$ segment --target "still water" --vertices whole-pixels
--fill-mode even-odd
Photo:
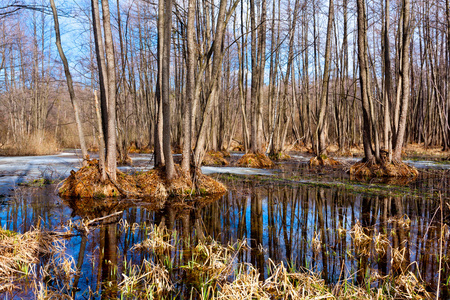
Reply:
[[[341,170],[321,173],[308,169],[303,160],[278,165],[275,170],[243,170],[238,177],[222,174],[212,175],[227,185],[229,192],[217,198],[200,198],[181,201],[172,200],[165,203],[145,203],[135,199],[66,201],[56,195],[56,186],[16,188],[0,201],[0,224],[3,228],[22,233],[37,225],[53,230],[60,230],[81,219],[92,219],[120,212],[103,225],[93,229],[86,235],[78,234],[67,239],[67,254],[72,257],[79,273],[73,283],[76,299],[111,297],[111,290],[104,284],[118,281],[128,263],[140,264],[148,256],[145,252],[129,250],[147,237],[147,227],[163,223],[192,245],[199,239],[209,236],[224,244],[246,239],[250,247],[239,254],[238,261],[251,263],[258,268],[262,277],[267,276],[269,260],[287,262],[291,267],[312,269],[330,284],[346,279],[354,283],[363,282],[368,275],[410,271],[427,282],[429,291],[435,291],[438,284],[439,256],[442,256],[441,290],[444,296],[449,296],[447,283],[450,278],[450,239],[447,225],[442,226],[440,207],[442,199],[444,224],[450,223],[448,203],[450,176],[446,170],[423,169],[418,179],[405,185],[351,181]],[[178,265],[183,265],[185,247],[192,247],[182,243],[173,250],[174,259]],[[210,173],[240,173],[239,168],[233,168],[228,172],[224,169],[207,169]],[[367,239],[363,242],[356,240],[356,228],[360,228]],[[26,287],[14,297],[19,298],[32,297]],[[66,158],[64,168],[69,169],[78,162]],[[384,188],[379,194],[367,188],[376,186]],[[60,174],[63,167],[53,164],[54,173]],[[144,168],[147,162],[143,159],[139,167]],[[112,267],[116,276],[111,279]],[[180,282],[180,291],[184,288]]]

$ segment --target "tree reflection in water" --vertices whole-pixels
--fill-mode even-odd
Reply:
[[[117,294],[117,283],[127,264],[138,264],[151,256],[143,251],[130,251],[131,247],[148,237],[146,228],[152,224],[164,224],[167,228],[175,230],[184,242],[176,245],[170,252],[173,265],[184,266],[190,258],[190,251],[197,241],[210,237],[224,244],[247,239],[251,248],[239,253],[237,259],[242,262],[249,262],[259,268],[261,278],[267,277],[268,260],[283,261],[295,269],[305,268],[319,272],[329,284],[344,279],[362,283],[367,275],[412,272],[429,284],[430,290],[437,287],[441,228],[437,212],[439,202],[434,199],[404,196],[371,196],[349,192],[342,187],[331,188],[303,185],[290,186],[273,184],[261,185],[257,182],[250,180],[230,186],[230,191],[218,199],[207,198],[178,201],[174,200],[162,207],[158,203],[100,200],[93,202],[78,201],[65,203],[53,193],[53,189],[32,190],[9,201],[8,205],[1,206],[1,227],[24,232],[39,221],[47,228],[57,228],[81,218],[91,219],[121,211],[123,214],[85,235],[75,236],[68,241],[69,252],[74,257],[80,273],[75,277],[73,286],[77,296],[103,291],[101,297],[105,299]],[[443,245],[443,283],[450,277],[449,266],[450,249],[447,226],[445,226]],[[362,227],[361,233],[368,238],[366,244],[358,243],[352,236],[357,225]],[[184,272],[174,270],[175,277],[182,278]],[[447,287],[443,287],[443,293],[448,293]],[[444,215],[449,215],[447,206]]]

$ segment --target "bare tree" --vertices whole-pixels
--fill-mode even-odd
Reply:
[[[172,21],[172,0],[167,0],[167,1],[159,1],[159,5],[158,28],[158,50],[162,50],[159,54],[158,75],[161,89],[159,94],[160,100],[158,101],[160,106],[162,104],[162,124],[163,133],[162,146],[165,164],[165,173],[168,181],[173,178],[175,171],[171,147],[171,122],[170,118],[171,114],[170,107],[170,87],[169,83],[170,77],[170,50]],[[160,9],[163,2],[163,10]],[[159,123],[161,119],[158,119]]]
[[[190,164],[191,148],[192,130],[191,132],[192,124],[191,114],[192,108],[192,102],[194,97],[195,81],[195,67],[196,69],[195,60],[196,53],[195,46],[195,41],[194,37],[195,33],[195,14],[196,0],[189,0],[188,5],[188,10],[186,34],[186,53],[187,51],[186,60],[186,97],[185,106],[187,109],[183,116],[183,125],[184,129],[183,140],[183,151],[182,168],[185,173],[190,172]]]
[[[86,164],[86,160],[88,157],[87,149],[84,136],[83,127],[81,122],[80,117],[78,102],[77,98],[76,98],[73,86],[73,82],[69,67],[68,62],[63,50],[61,43],[60,31],[59,26],[58,16],[54,0],[50,0],[54,21],[55,27],[56,43],[58,50],[60,56],[64,66],[64,70],[66,78],[67,84],[68,89],[74,112],[80,143],[83,159],[83,164]]]

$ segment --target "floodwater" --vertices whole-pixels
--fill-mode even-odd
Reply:
[[[450,175],[447,171],[448,165],[432,165],[425,162],[410,162],[422,170],[421,174],[415,182],[390,183],[354,182],[342,171],[315,172],[306,167],[307,157],[297,155],[292,162],[280,164],[273,170],[224,167],[206,167],[202,170],[228,185],[228,192],[217,199],[198,199],[186,200],[181,204],[173,200],[162,206],[130,199],[120,201],[102,200],[66,201],[56,195],[56,186],[14,188],[18,183],[41,177],[62,178],[81,163],[74,151],[58,155],[39,157],[0,157],[0,190],[4,197],[0,199],[0,225],[9,230],[24,232],[37,225],[53,230],[59,230],[84,218],[93,219],[118,212],[122,212],[87,235],[77,235],[67,239],[67,254],[73,258],[79,272],[73,283],[76,299],[112,297],[105,283],[111,283],[111,265],[115,267],[119,278],[129,262],[139,264],[147,257],[145,253],[129,249],[146,238],[146,229],[152,224],[162,224],[175,231],[185,240],[195,241],[208,235],[224,244],[247,239],[250,247],[239,254],[238,261],[253,263],[259,270],[262,277],[267,275],[269,258],[275,262],[283,261],[296,268],[306,268],[319,273],[330,284],[346,279],[355,283],[363,283],[366,276],[377,273],[381,276],[392,273],[411,272],[426,282],[428,291],[435,292],[438,285],[439,257],[441,257],[441,296],[450,297],[446,284],[450,279],[450,243],[448,226],[442,226],[440,204],[450,200]],[[135,155],[135,168],[140,170],[152,168],[149,155]],[[355,238],[356,228],[360,228],[371,242],[361,243]],[[183,266],[183,245],[178,245],[174,255],[179,264]],[[443,204],[444,225],[449,223],[449,208]],[[15,298],[32,298],[25,287]],[[384,252],[377,246],[379,241],[387,241]],[[140,227],[125,226],[135,223]],[[123,168],[125,172],[134,168]]]

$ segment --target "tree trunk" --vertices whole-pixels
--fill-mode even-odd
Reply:
[[[390,0],[385,0],[385,20],[383,36],[383,41],[384,49],[383,53],[384,55],[384,72],[385,76],[384,81],[384,143],[385,151],[388,151],[389,157],[389,162],[392,159],[391,128],[390,112],[392,92],[392,78],[391,73],[390,50],[389,36],[390,20]]]
[[[192,124],[191,114],[192,106],[191,104],[194,96],[195,82],[195,58],[196,54],[195,43],[195,14],[196,0],[189,0],[188,8],[187,27],[186,31],[187,45],[186,50],[187,54],[186,61],[186,87],[185,106],[187,110],[184,112],[183,119],[183,127],[184,131],[183,136],[183,149],[182,168],[185,173],[190,172],[190,157],[192,148],[191,143],[191,130]]]
[[[324,154],[326,150],[326,144],[325,129],[328,100],[329,76],[329,66],[331,58],[331,33],[334,21],[334,7],[333,0],[329,0],[329,7],[328,20],[326,41],[325,50],[325,58],[323,75],[321,96],[320,103],[320,108],[318,121],[315,136],[315,144],[316,148],[315,151],[317,156]]]
[[[360,71],[360,82],[363,116],[363,137],[364,153],[365,155],[364,160],[369,161],[373,159],[374,155],[371,143],[372,143],[372,138],[371,131],[372,123],[370,111],[369,95],[370,91],[368,62],[367,61],[367,46],[366,23],[367,21],[365,9],[365,0],[357,0],[357,25],[358,39],[358,60]]]
[[[102,0],[103,25],[105,40],[105,50],[107,65],[107,75],[108,79],[107,83],[108,95],[108,132],[106,146],[106,163],[109,176],[114,180],[116,180],[116,169],[117,165],[116,162],[117,158],[116,131],[116,83],[115,64],[114,49],[110,19],[109,0]]]
[[[94,38],[96,54],[97,66],[99,74],[99,78],[100,100],[101,106],[102,124],[105,142],[105,144],[108,136],[108,130],[107,122],[108,116],[107,112],[108,104],[108,89],[104,86],[108,80],[107,78],[105,56],[103,42],[101,25],[100,20],[99,5],[98,0],[91,0]],[[102,179],[105,180],[106,176]],[[106,155],[106,151],[104,154]]]
[[[410,91],[410,83],[409,74],[410,64],[409,60],[410,50],[409,52],[411,38],[410,19],[410,0],[403,0],[403,7],[402,11],[403,21],[402,26],[403,30],[402,42],[403,46],[401,58],[401,66],[402,70],[401,75],[402,90],[401,105],[400,115],[399,116],[398,131],[396,135],[396,143],[394,147],[393,159],[400,161],[401,159],[401,154],[406,127],[406,123],[409,103]]]
[[[54,19],[56,42],[59,54],[63,63],[67,84],[68,89],[71,101],[74,111],[76,124],[77,126],[83,160],[83,165],[86,165],[88,157],[87,149],[85,141],[83,129],[80,117],[78,102],[77,98],[75,96],[72,77],[69,68],[68,62],[61,45],[60,31],[57,11],[54,0],[50,0],[52,10]]]
[[[172,25],[172,0],[164,0],[164,13],[162,17],[164,18],[164,30],[162,34],[163,38],[163,49],[161,61],[162,62],[161,69],[161,94],[163,117],[163,150],[165,161],[165,172],[167,180],[171,180],[173,178],[175,171],[171,147],[171,117],[170,94],[170,53]],[[160,32],[158,36],[162,36]]]

